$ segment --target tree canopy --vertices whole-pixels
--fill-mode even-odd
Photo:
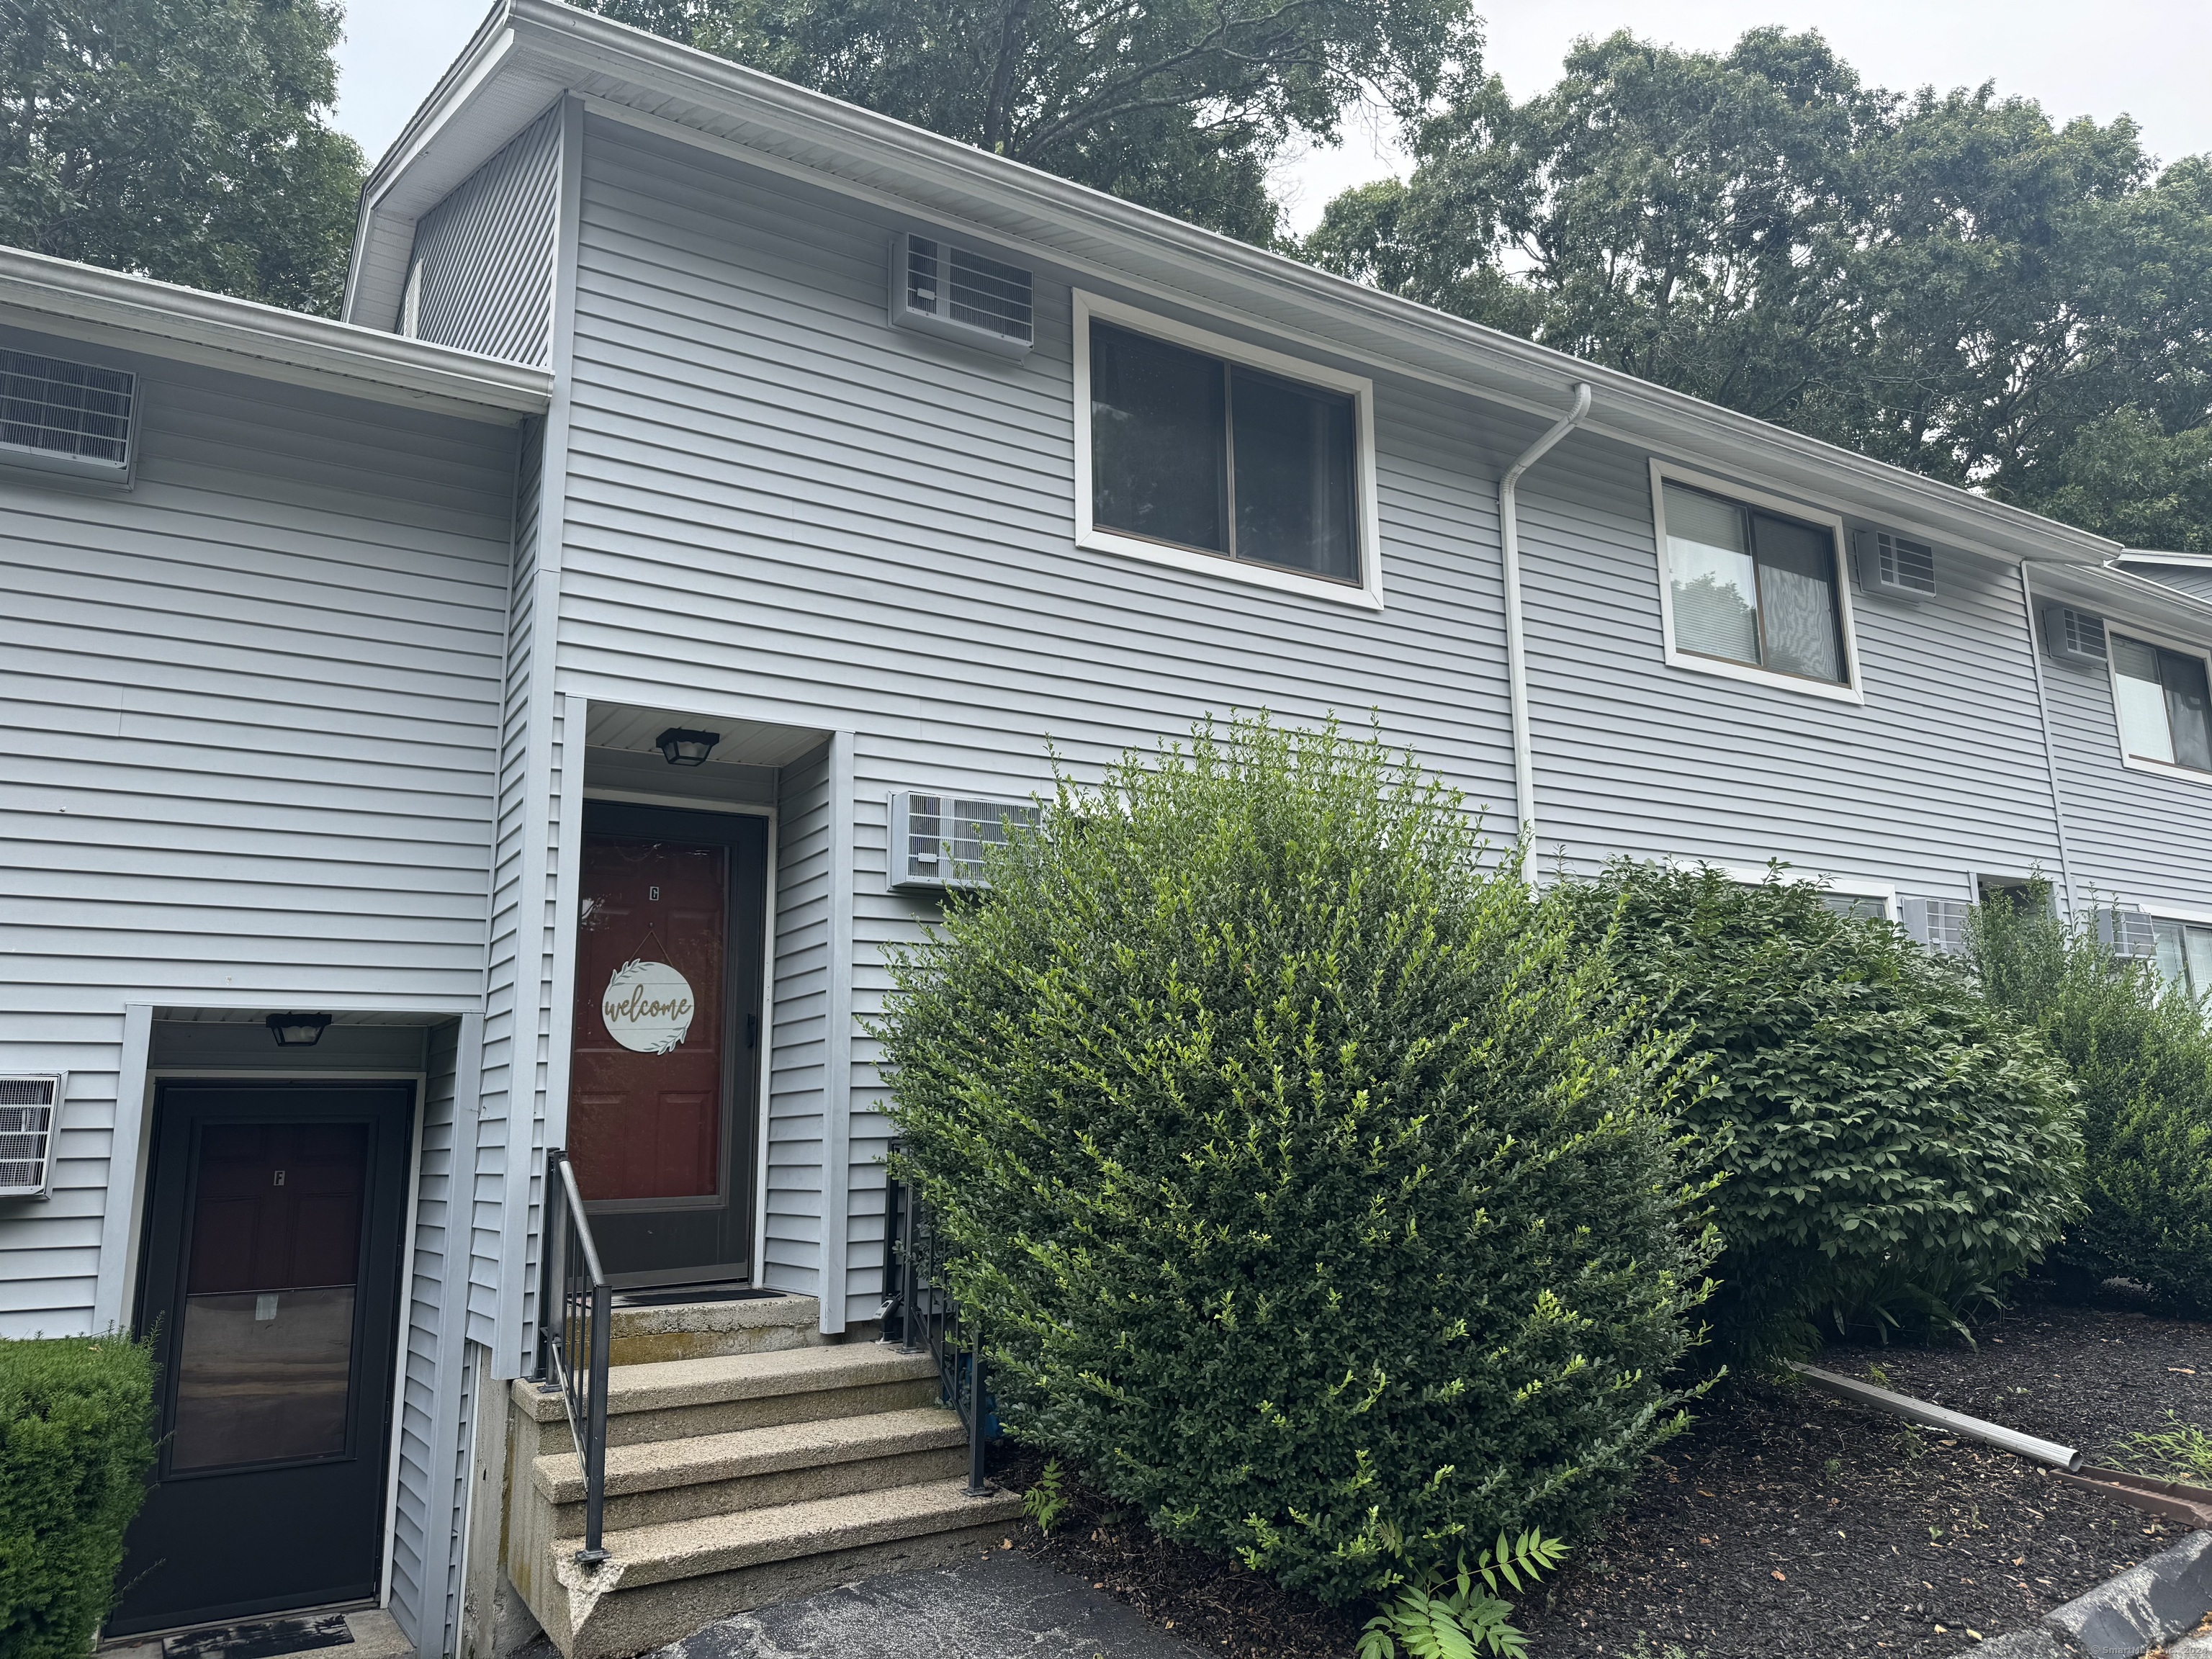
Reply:
[[[0,31],[0,242],[298,309],[334,313],[343,289],[363,162],[357,145],[325,124],[336,92],[332,55],[343,9],[334,0],[7,0]]]
[[[1620,34],[1577,43],[1554,88],[1516,104],[1495,78],[1468,75],[1407,128],[1415,172],[1339,197],[1304,248],[1324,266],[1682,390],[2144,546],[2212,551],[2212,158],[2187,158],[2159,171],[2128,118],[2055,124],[2035,102],[1979,89],[1904,94],[1868,87],[1819,35],[1754,29],[1726,54],[1677,51]]]
[[[1378,97],[1407,119],[1433,101],[1449,73],[1466,74],[1480,44],[1466,0],[580,0],[588,9],[951,137],[1244,239],[1267,243],[1279,235],[1279,208],[1267,189],[1267,166],[1296,137],[1333,142],[1342,111],[1361,95]]]

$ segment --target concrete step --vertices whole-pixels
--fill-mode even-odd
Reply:
[[[610,1330],[611,1364],[625,1365],[782,1350],[823,1344],[818,1299],[808,1296],[777,1295],[722,1300],[615,1306]]]
[[[608,1451],[604,1527],[612,1531],[965,1476],[968,1459],[967,1433],[956,1413],[941,1407],[929,1407],[612,1447]],[[539,1497],[554,1507],[553,1531],[556,1538],[580,1539],[585,1525],[585,1486],[580,1460],[572,1449],[543,1454],[533,1461],[532,1478]]]
[[[799,1347],[785,1351],[611,1366],[608,1389],[608,1445],[613,1448],[822,1419],[848,1418],[933,1405],[940,1394],[936,1364],[928,1354],[905,1355],[888,1345],[869,1342]],[[562,1395],[519,1379],[512,1387],[515,1403],[539,1428],[533,1455],[572,1449]]]
[[[549,1578],[539,1595],[520,1585],[566,1659],[611,1659],[648,1650],[695,1632],[718,1618],[882,1572],[943,1565],[997,1545],[1021,1507],[1018,1495],[997,1492],[979,1499],[966,1497],[963,1480],[949,1480],[609,1532],[603,1540],[611,1559],[593,1569],[575,1563],[573,1539],[546,1540],[536,1565]]]

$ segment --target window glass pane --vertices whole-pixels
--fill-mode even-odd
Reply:
[[[2154,647],[2124,636],[2112,636],[2118,718],[2124,752],[2131,756],[2172,763],[2175,757],[2168,727],[2166,704],[2159,674],[2158,653]]]
[[[1887,902],[1881,897],[1866,895],[1853,895],[1826,891],[1820,896],[1820,902],[1824,908],[1837,915],[1862,921],[1877,921],[1888,919]]]
[[[1668,483],[1663,492],[1675,644],[1679,649],[1752,664],[1759,663],[1755,577],[1742,510],[1733,504]]]
[[[1766,666],[1783,672],[1838,683],[1845,680],[1836,590],[1833,538],[1826,531],[1759,514],[1752,514],[1759,575],[1759,599]]]
[[[2185,952],[2189,982],[2194,994],[2201,999],[2212,994],[2212,927],[2190,926],[2185,932]]]
[[[2208,695],[2206,667],[2202,658],[2161,649],[2158,653],[2159,672],[2165,696],[2175,763],[2200,770],[2212,770],[2212,695]]]
[[[2156,968],[2160,976],[2171,984],[2185,988],[2187,984],[2187,955],[2184,925],[2177,921],[2154,919],[2153,927]]]
[[[1353,402],[1348,396],[1312,389],[1245,368],[1231,368],[1237,555],[1240,557],[1352,581],[1358,579],[1353,477],[1354,434]]]
[[[1095,322],[1091,329],[1093,521],[1099,526],[1208,550],[1226,553],[1226,440],[1223,367],[1218,360]]]

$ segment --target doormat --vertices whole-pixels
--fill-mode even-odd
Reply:
[[[162,1643],[164,1659],[264,1659],[352,1643],[355,1639],[343,1613],[333,1613],[231,1625],[167,1637]]]

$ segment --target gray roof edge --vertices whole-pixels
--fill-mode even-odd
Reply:
[[[1124,279],[1202,308],[1232,313],[1255,327],[1283,326],[1327,349],[1437,380],[1534,412],[1557,413],[1577,381],[1591,384],[1595,401],[1589,428],[1681,460],[1721,461],[1952,544],[1997,557],[2101,564],[2122,550],[2118,544],[1950,484],[1344,278],[997,155],[551,0],[501,0],[370,177],[359,246],[367,250],[374,205],[441,137],[447,106],[477,95],[487,76],[566,68],[573,83],[595,79],[628,82],[658,100],[694,102],[757,130],[764,155],[771,135],[842,156],[843,167],[804,166],[831,186],[896,194],[942,214],[948,197],[963,200],[972,225],[1057,262],[1121,266]],[[441,175],[482,163],[494,146],[439,167]]]
[[[2212,599],[2203,599],[2111,564],[2088,566],[2035,560],[2029,566],[2031,589],[2040,594],[2080,599],[2093,604],[2119,603],[2138,617],[2149,617],[2190,627],[2195,634],[2212,641]]]
[[[149,355],[200,362],[370,398],[507,424],[547,409],[553,380],[547,370],[405,338],[322,318],[17,249],[0,247],[0,313],[15,324],[73,337],[113,341]]]

